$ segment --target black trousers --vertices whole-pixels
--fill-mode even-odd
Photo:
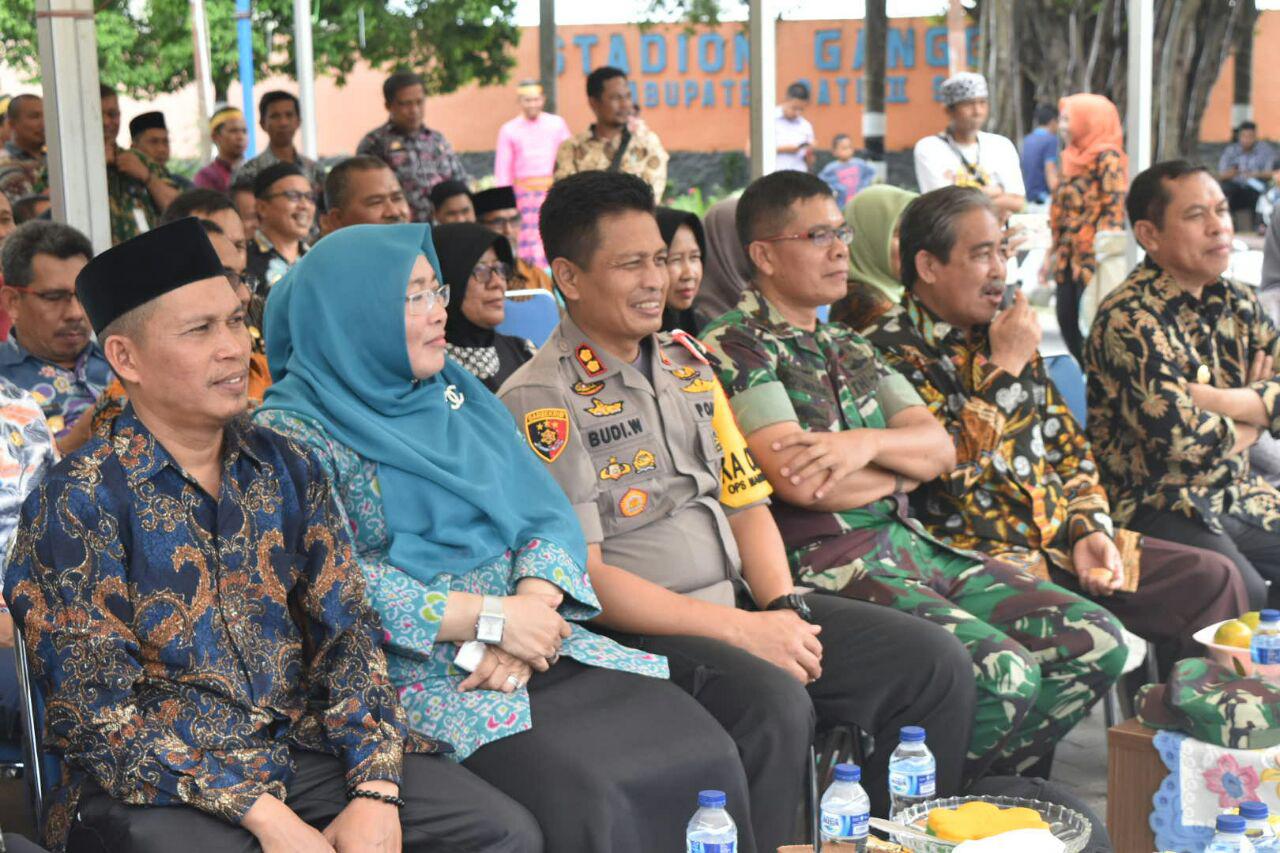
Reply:
[[[1243,180],[1237,179],[1220,182],[1224,193],[1228,201],[1230,210],[1234,212],[1243,210],[1252,212],[1256,206],[1260,193]]]
[[[1071,276],[1056,280],[1055,308],[1057,320],[1065,343],[1070,353],[1080,365],[1084,365],[1084,337],[1080,329],[1080,303],[1084,290],[1084,284]]]
[[[530,811],[541,828],[546,850],[579,853],[650,853],[683,849],[686,823],[697,808],[697,792],[705,788],[726,791],[729,809],[739,827],[739,851],[756,851],[749,818],[747,780],[733,740],[705,708],[670,681],[591,667],[563,658],[546,673],[536,673],[529,682],[533,729],[503,738],[478,749],[463,766]]]
[[[405,755],[400,796],[407,802],[401,813],[403,850],[419,853],[537,853],[544,849],[538,826],[527,810],[452,760],[439,756]],[[67,846],[68,853],[230,853],[256,853],[261,849],[252,833],[188,806],[153,807],[124,805],[92,784],[80,803]],[[311,752],[292,751],[296,771],[285,803],[306,822],[321,830],[347,805],[343,766],[336,758]]]
[[[971,661],[962,644],[945,629],[888,608],[816,592],[807,596],[824,648],[822,677],[807,689],[783,670],[745,651],[718,641],[694,637],[618,636],[623,643],[667,656],[673,679],[715,717],[735,741],[750,788],[750,815],[758,851],[771,851],[789,841],[806,783],[807,756],[815,726],[855,725],[873,736],[876,746],[864,763],[862,784],[870,796],[874,814],[888,815],[888,758],[897,744],[901,725],[921,725],[927,729],[929,746],[938,761],[938,796],[958,794],[976,701]]]
[[[1220,519],[1225,533],[1214,533],[1201,521],[1180,514],[1140,508],[1127,527],[1145,534],[1218,552],[1234,562],[1246,587],[1250,608],[1280,607],[1280,536],[1236,517],[1224,516]]]

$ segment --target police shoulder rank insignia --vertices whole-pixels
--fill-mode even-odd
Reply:
[[[622,496],[619,501],[619,510],[624,517],[635,517],[646,510],[649,498],[648,493],[638,488],[629,488]]]
[[[568,410],[561,408],[544,408],[527,412],[524,417],[524,429],[526,438],[530,446],[537,455],[547,463],[554,462],[567,446],[570,428]]]
[[[622,401],[618,401],[610,403],[605,403],[597,398],[592,398],[592,406],[585,408],[584,411],[596,417],[604,417],[614,415],[623,411],[624,405]]]
[[[703,393],[711,391],[715,386],[714,382],[702,378],[698,378],[685,385],[680,387],[682,391],[688,393]]]
[[[636,453],[633,459],[632,464],[636,473],[644,471],[651,470],[656,468],[656,461],[653,453],[643,449],[639,449]]]
[[[706,355],[707,351],[704,345],[686,331],[678,329],[676,329],[671,334],[673,340],[682,346],[698,361],[703,364],[710,364]]]
[[[607,465],[602,468],[599,474],[601,480],[617,480],[633,472],[632,466],[625,463],[620,463],[616,456],[611,456]]]
[[[605,367],[596,355],[591,347],[586,344],[581,344],[575,351],[575,357],[589,376],[596,376],[605,372]]]
[[[593,396],[605,387],[605,382],[586,382],[580,381],[573,384],[572,389],[575,394],[588,397]]]

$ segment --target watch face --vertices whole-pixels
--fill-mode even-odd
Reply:
[[[504,621],[503,617],[481,614],[477,624],[477,640],[488,643],[496,643],[501,641],[503,631]]]

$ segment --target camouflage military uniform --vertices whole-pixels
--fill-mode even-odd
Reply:
[[[801,509],[775,497],[773,507],[797,580],[920,616],[952,630],[972,654],[979,699],[967,771],[974,778],[989,767],[1008,772],[1028,768],[1073,726],[1119,675],[1125,656],[1120,627],[1104,609],[1053,584],[983,556],[944,545],[908,515],[906,496],[897,494],[861,507],[832,513]],[[794,328],[754,290],[745,292],[736,309],[711,324],[703,333],[744,434],[791,419],[807,430],[832,431],[884,427],[900,410],[924,404],[903,377],[883,365],[868,342],[840,324],[822,324],[812,333]]]
[[[160,213],[145,184],[112,165],[107,165],[107,185],[112,243],[116,245],[153,228],[159,219]],[[163,169],[140,152],[132,151],[155,176],[163,177]]]
[[[25,196],[33,194],[45,184],[46,159],[44,155],[38,156],[31,155],[19,148],[10,140],[0,150],[0,192],[4,193],[12,203]]]

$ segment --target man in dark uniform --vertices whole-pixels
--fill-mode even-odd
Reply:
[[[805,758],[815,714],[820,726],[856,725],[873,735],[878,746],[866,762],[863,779],[876,813],[887,812],[887,763],[901,725],[924,725],[938,762],[938,796],[957,794],[975,703],[971,664],[959,643],[943,629],[879,606],[819,594],[803,595],[793,585],[782,542],[767,505],[768,486],[747,449],[699,343],[686,336],[658,335],[667,284],[664,242],[657,227],[651,188],[637,176],[587,171],[561,180],[549,192],[540,221],[541,235],[568,313],[537,356],[510,378],[499,392],[534,451],[548,466],[575,506],[588,541],[590,574],[605,611],[598,621],[627,643],[668,657],[672,679],[710,710],[737,742],[751,789],[752,824],[762,852],[785,842],[803,792]]]

